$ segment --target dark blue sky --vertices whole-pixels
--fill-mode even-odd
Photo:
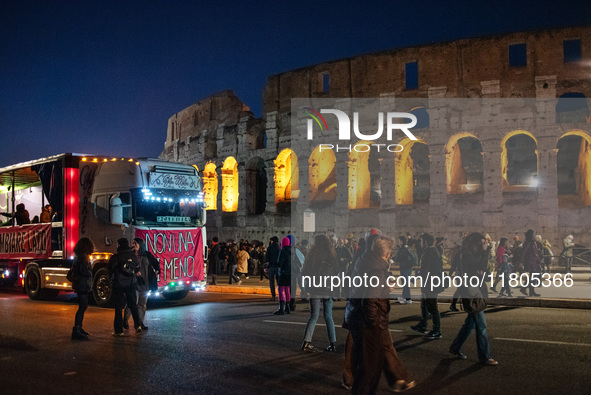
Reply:
[[[591,8],[588,1],[408,1],[404,3],[396,1],[174,1],[50,1],[0,0],[0,167],[64,152],[90,153],[123,156],[156,156],[163,150],[168,117],[201,99],[224,89],[232,89],[257,115],[261,115],[261,96],[268,76],[297,68],[340,58],[394,48],[516,31],[591,24]]]

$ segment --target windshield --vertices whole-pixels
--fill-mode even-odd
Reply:
[[[137,189],[131,190],[133,206],[133,222],[138,225],[147,225],[170,226],[178,227],[180,226],[193,227],[202,225],[202,197],[197,190],[142,189]]]

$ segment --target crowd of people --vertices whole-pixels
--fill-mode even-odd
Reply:
[[[321,351],[312,344],[313,334],[322,308],[328,341],[324,351],[332,352],[336,351],[336,333],[332,310],[333,302],[343,297],[347,298],[345,317],[342,327],[349,331],[345,346],[345,360],[342,385],[356,393],[374,393],[383,371],[391,388],[397,392],[411,388],[415,385],[395,350],[389,330],[390,289],[381,287],[369,288],[354,288],[348,292],[339,287],[333,289],[326,286],[303,286],[302,277],[338,276],[340,272],[352,276],[375,276],[383,280],[390,275],[394,263],[399,269],[399,275],[408,279],[413,273],[424,280],[420,289],[421,315],[419,322],[411,328],[430,340],[442,339],[438,297],[445,287],[428,287],[427,275],[436,276],[444,272],[444,262],[449,265],[449,276],[480,276],[496,273],[495,281],[490,288],[484,283],[482,287],[464,286],[457,288],[450,310],[459,311],[457,304],[460,300],[467,317],[449,347],[449,352],[459,359],[467,359],[461,347],[474,329],[476,336],[478,360],[484,365],[495,366],[499,362],[491,357],[484,309],[477,300],[486,300],[490,291],[502,296],[513,296],[507,279],[512,272],[525,277],[535,273],[550,273],[553,255],[551,244],[531,229],[525,233],[524,243],[516,235],[511,244],[505,236],[495,243],[489,235],[478,233],[462,234],[458,243],[448,250],[444,245],[445,239],[425,233],[414,237],[408,234],[398,237],[398,249],[394,245],[394,240],[381,234],[378,229],[372,229],[357,241],[352,234],[345,238],[338,238],[332,229],[316,236],[310,247],[307,239],[297,243],[292,235],[281,238],[272,237],[266,246],[260,241],[220,242],[215,237],[210,244],[210,277],[213,285],[219,272],[228,272],[233,280],[236,262],[243,261],[236,277],[254,275],[260,276],[260,282],[268,278],[272,302],[278,299],[279,305],[274,315],[285,315],[294,311],[296,294],[299,289],[301,299],[309,303],[309,316],[303,336],[301,351],[314,353]],[[564,239],[561,257],[566,263],[567,271],[571,270],[572,260],[573,236],[569,235]],[[398,299],[399,304],[412,304],[411,281],[405,281]],[[528,296],[539,296],[531,281],[527,287],[519,287],[519,291]],[[295,272],[298,277],[293,284],[291,277]],[[497,285],[502,281],[501,289],[497,292]],[[240,285],[240,278],[234,279]]]
[[[108,264],[111,275],[111,283],[115,305],[114,328],[113,336],[125,336],[124,331],[129,329],[128,319],[132,317],[136,333],[140,334],[149,329],[144,323],[148,293],[157,289],[157,276],[160,272],[160,265],[158,261],[146,248],[144,240],[140,238],[133,239],[131,247],[127,238],[120,238],[117,242],[117,251],[110,259]],[[92,290],[92,271],[90,257],[94,251],[94,244],[88,237],[82,237],[76,244],[74,248],[74,260],[68,276],[78,297],[78,309],[75,316],[75,322],[72,331],[72,340],[90,340],[90,334],[83,329],[83,322],[84,314],[88,306],[89,295]]]

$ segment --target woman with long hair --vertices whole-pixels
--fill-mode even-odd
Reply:
[[[459,359],[467,359],[466,355],[460,349],[474,328],[476,331],[477,351],[479,360],[482,364],[490,366],[498,365],[498,362],[490,356],[485,315],[483,311],[476,312],[471,309],[468,294],[473,295],[473,291],[480,294],[480,297],[487,298],[486,286],[474,290],[467,287],[464,283],[463,296],[463,300],[464,309],[468,314],[464,323],[450,347],[449,351]],[[488,243],[484,235],[477,233],[472,233],[463,240],[462,247],[462,272],[469,277],[476,276],[479,278],[486,272],[488,263]]]
[[[88,238],[84,237],[77,242],[74,248],[75,255],[73,264],[74,278],[72,286],[78,297],[78,309],[75,316],[75,324],[72,331],[72,340],[89,340],[89,333],[82,329],[84,314],[88,306],[89,294],[92,289],[92,273],[90,261],[90,256],[94,251],[94,243]]]
[[[279,300],[279,309],[273,313],[275,315],[279,315],[290,314],[289,302],[291,298],[291,258],[292,256],[291,239],[285,236],[281,241],[281,249],[278,258],[278,280],[277,280]]]
[[[315,327],[319,316],[320,306],[322,303],[329,344],[324,351],[335,351],[336,336],[334,323],[332,315],[333,295],[329,287],[319,285],[317,281],[325,276],[336,276],[338,273],[338,266],[336,252],[332,240],[330,240],[324,235],[316,235],[314,244],[308,253],[302,271],[302,277],[306,277],[310,280],[310,284],[305,286],[310,296],[310,316],[305,331],[303,343],[301,349],[307,352],[317,352],[318,350],[311,343]]]

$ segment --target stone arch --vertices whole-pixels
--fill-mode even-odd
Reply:
[[[217,175],[216,166],[213,162],[208,162],[205,166],[203,172],[203,184],[204,200],[207,205],[207,210],[217,210],[218,183],[218,179]]]
[[[280,152],[275,161],[275,203],[287,202],[299,197],[299,169],[297,156],[293,150],[287,148]]]
[[[336,158],[332,149],[321,149],[321,146],[317,146],[309,157],[309,202],[326,202],[335,201],[337,196],[337,191],[336,162]]]
[[[396,153],[395,164],[395,200],[397,205],[410,205],[416,202],[428,200],[430,195],[430,173],[429,149],[426,143],[422,139],[414,140],[407,138],[398,143],[405,148],[400,152]]]
[[[247,214],[260,214],[265,211],[266,199],[267,177],[265,168],[266,168],[264,160],[259,157],[253,157],[248,163],[246,169],[246,196]]]
[[[349,154],[348,169],[348,209],[359,209],[379,206],[379,202],[381,195],[381,185],[379,169],[379,161],[376,151],[371,149],[372,142],[364,141],[360,141],[353,146]]]
[[[522,130],[516,130],[507,134],[503,139],[501,143],[502,152],[501,153],[501,158],[503,185],[504,190],[509,190],[511,186],[528,187],[537,187],[538,169],[539,161],[537,147],[537,139],[529,132]]]
[[[567,92],[559,97],[555,108],[556,118],[556,123],[589,122],[591,116],[586,98],[584,94],[579,92]]]
[[[238,207],[239,187],[239,177],[236,159],[230,156],[224,162],[222,168],[222,212],[236,212]]]
[[[573,204],[576,206],[584,205],[586,206],[591,205],[591,136],[580,130],[575,130],[565,133],[557,139],[557,187],[559,198],[559,204],[563,206]],[[571,198],[574,194],[575,198]],[[571,196],[570,200],[567,196]]]
[[[482,145],[479,139],[473,133],[464,132],[453,135],[445,146],[446,158],[446,182],[448,194],[465,194],[478,192],[482,192],[483,176],[483,166]]]

